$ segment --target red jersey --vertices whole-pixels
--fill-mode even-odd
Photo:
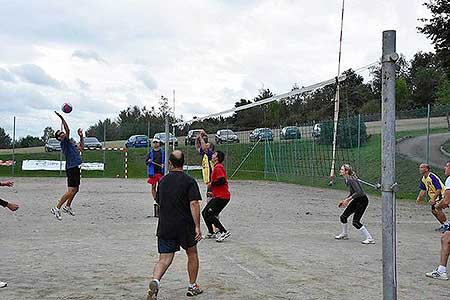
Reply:
[[[228,181],[227,177],[226,172],[223,165],[219,163],[217,163],[214,167],[211,176],[211,181],[212,183],[216,182],[219,178],[225,178],[225,184],[217,186],[211,184],[211,188],[213,195],[214,198],[226,199],[230,199],[230,194],[228,185]]]

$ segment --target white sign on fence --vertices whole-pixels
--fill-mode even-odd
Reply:
[[[35,171],[39,170],[54,171],[65,170],[65,161],[59,162],[61,161],[43,160],[24,160],[22,163],[22,170]],[[97,170],[104,171],[104,163],[83,163],[81,167],[82,170]]]

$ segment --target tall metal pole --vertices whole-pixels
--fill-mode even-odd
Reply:
[[[165,145],[165,160],[164,164],[165,168],[165,173],[166,175],[169,171],[169,140],[170,142],[169,133],[169,114],[170,113],[166,112],[165,117],[165,138],[166,136],[164,147]]]
[[[361,166],[360,165],[360,156],[361,138],[361,114],[359,114],[358,117],[358,137],[357,146],[358,150],[357,165],[358,170],[360,170]]]
[[[12,177],[16,176],[15,175],[15,151],[16,133],[16,118],[14,115],[13,122],[13,133],[12,150]]]
[[[175,108],[175,90],[173,90],[173,119],[176,124]],[[173,126],[173,135],[175,139],[176,136],[176,126]],[[174,140],[173,145],[173,151],[174,151],[176,147],[175,142]]]
[[[395,63],[399,57],[396,51],[396,31],[383,31],[382,59],[382,142],[382,224],[382,250],[383,272],[383,300],[393,300],[397,299],[397,283],[396,260],[396,200],[395,193],[397,189],[397,185],[395,181],[395,78]]]
[[[428,104],[427,119],[427,141],[426,158],[426,163],[429,164],[430,160],[430,120],[431,106],[432,105]]]
[[[104,120],[103,137],[103,146],[105,149],[103,151],[103,178],[105,175],[106,157],[106,123]]]

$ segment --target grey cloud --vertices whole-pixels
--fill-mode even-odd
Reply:
[[[185,103],[181,103],[177,109],[178,110],[182,113],[190,115],[200,116],[200,117],[209,113],[210,111],[208,108],[200,103],[196,102],[195,103],[191,103],[183,102]]]
[[[94,51],[88,50],[76,50],[72,53],[72,57],[80,58],[81,59],[85,61],[88,61],[93,60],[100,63],[107,63],[107,61],[102,58],[99,54]]]
[[[14,82],[15,80],[13,74],[7,70],[0,68],[0,79],[1,81]]]
[[[0,82],[0,103],[3,103],[0,107],[0,111],[11,113],[18,112],[27,112],[31,110],[45,110],[52,109],[53,103],[37,90],[22,86],[21,85],[4,83]]]
[[[32,64],[25,64],[20,66],[16,67],[10,69],[10,71],[22,79],[23,81],[39,85],[52,87],[58,89],[64,88],[64,84],[60,82],[53,78],[49,75],[40,67],[36,65]]]
[[[139,71],[135,73],[136,78],[144,84],[147,88],[151,90],[155,90],[158,86],[156,80],[151,76],[149,72],[145,71]]]
[[[86,90],[86,91],[90,90],[90,86],[91,86],[90,84],[78,78],[77,77],[76,82],[79,86],[81,90]]]

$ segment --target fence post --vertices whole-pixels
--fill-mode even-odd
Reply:
[[[106,126],[106,122],[104,122],[103,135],[103,146],[105,149],[101,152],[103,152],[103,177],[105,177],[106,158]]]
[[[14,116],[13,121],[13,135],[12,152],[12,177],[15,177],[15,151],[16,133],[16,116]]]
[[[169,121],[169,115],[167,112],[165,115],[165,138],[166,136],[165,145],[165,150],[164,148],[165,154],[165,160],[164,164],[165,168],[165,174],[168,174],[169,170],[169,146],[170,142]]]
[[[426,163],[429,164],[430,162],[430,120],[431,106],[429,103],[427,106],[427,133],[426,158]]]
[[[361,168],[360,162],[360,158],[361,138],[361,114],[358,114],[358,136],[357,147],[358,151],[357,162],[357,169],[360,170]]]
[[[396,200],[395,193],[396,189],[395,174],[395,84],[395,63],[399,57],[396,51],[396,30],[383,31],[382,60],[382,164],[382,250],[383,272],[383,300],[393,300],[397,299],[396,248]]]

